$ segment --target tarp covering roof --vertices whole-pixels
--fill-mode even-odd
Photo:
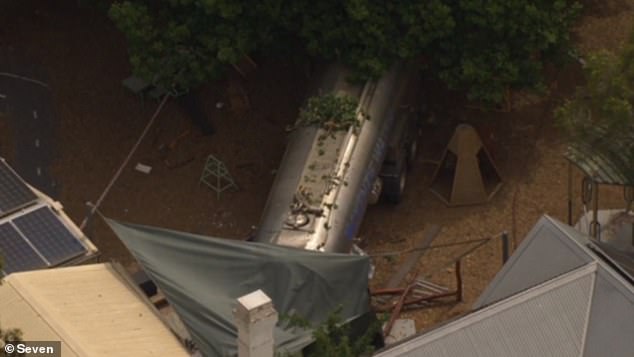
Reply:
[[[237,333],[232,313],[237,298],[259,289],[263,290],[272,300],[275,308],[281,316],[295,313],[315,324],[324,320],[341,305],[341,318],[349,319],[367,312],[369,307],[368,280],[370,266],[369,257],[315,252],[263,243],[235,241],[179,232],[160,228],[123,223],[107,219],[108,224],[141,264],[147,273],[161,290],[189,330],[194,341],[205,356],[235,356],[237,352]],[[298,351],[312,340],[306,333],[292,332],[276,327],[275,339],[277,350]]]

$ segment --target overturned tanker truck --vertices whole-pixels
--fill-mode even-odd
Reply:
[[[329,252],[350,253],[368,204],[375,203],[382,197],[386,202],[397,203],[401,200],[405,186],[407,173],[412,164],[416,152],[422,106],[416,92],[419,82],[419,72],[411,65],[402,63],[394,66],[378,80],[371,80],[362,85],[351,84],[348,80],[350,72],[341,65],[331,65],[322,76],[313,97],[324,94],[352,98],[357,105],[356,114],[357,122],[346,130],[332,131],[322,125],[303,125],[299,122],[291,132],[287,146],[271,190],[254,240],[299,248]]]

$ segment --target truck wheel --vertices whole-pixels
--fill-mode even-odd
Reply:
[[[397,204],[401,202],[406,184],[407,178],[407,165],[403,164],[398,176],[394,177],[385,177],[383,180],[383,189],[384,197],[386,201],[393,204]]]
[[[418,144],[417,143],[417,138],[414,138],[412,142],[408,144],[407,159],[407,165],[409,169],[412,169],[416,160],[417,148]]]

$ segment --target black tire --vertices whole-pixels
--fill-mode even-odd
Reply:
[[[385,200],[392,204],[397,204],[402,201],[403,195],[407,180],[407,165],[402,163],[399,173],[396,177],[383,177],[383,190],[382,192]]]
[[[418,149],[418,145],[417,138],[413,138],[411,142],[407,144],[407,156],[406,158],[408,169],[413,169],[415,161],[416,161],[416,156]]]

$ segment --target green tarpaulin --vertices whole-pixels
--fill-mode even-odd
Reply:
[[[107,219],[109,225],[140,263],[151,278],[161,290],[187,327],[194,341],[205,356],[237,356],[237,333],[232,314],[237,298],[259,289],[263,290],[273,301],[274,306],[281,316],[295,313],[314,323],[319,323],[338,307],[342,306],[341,316],[346,320],[367,312],[369,307],[368,280],[370,265],[368,257],[339,254],[328,254],[262,243],[235,241],[179,232],[160,228],[123,223]],[[278,327],[275,332],[275,340],[278,350],[297,351],[310,342],[310,335],[288,331]]]

